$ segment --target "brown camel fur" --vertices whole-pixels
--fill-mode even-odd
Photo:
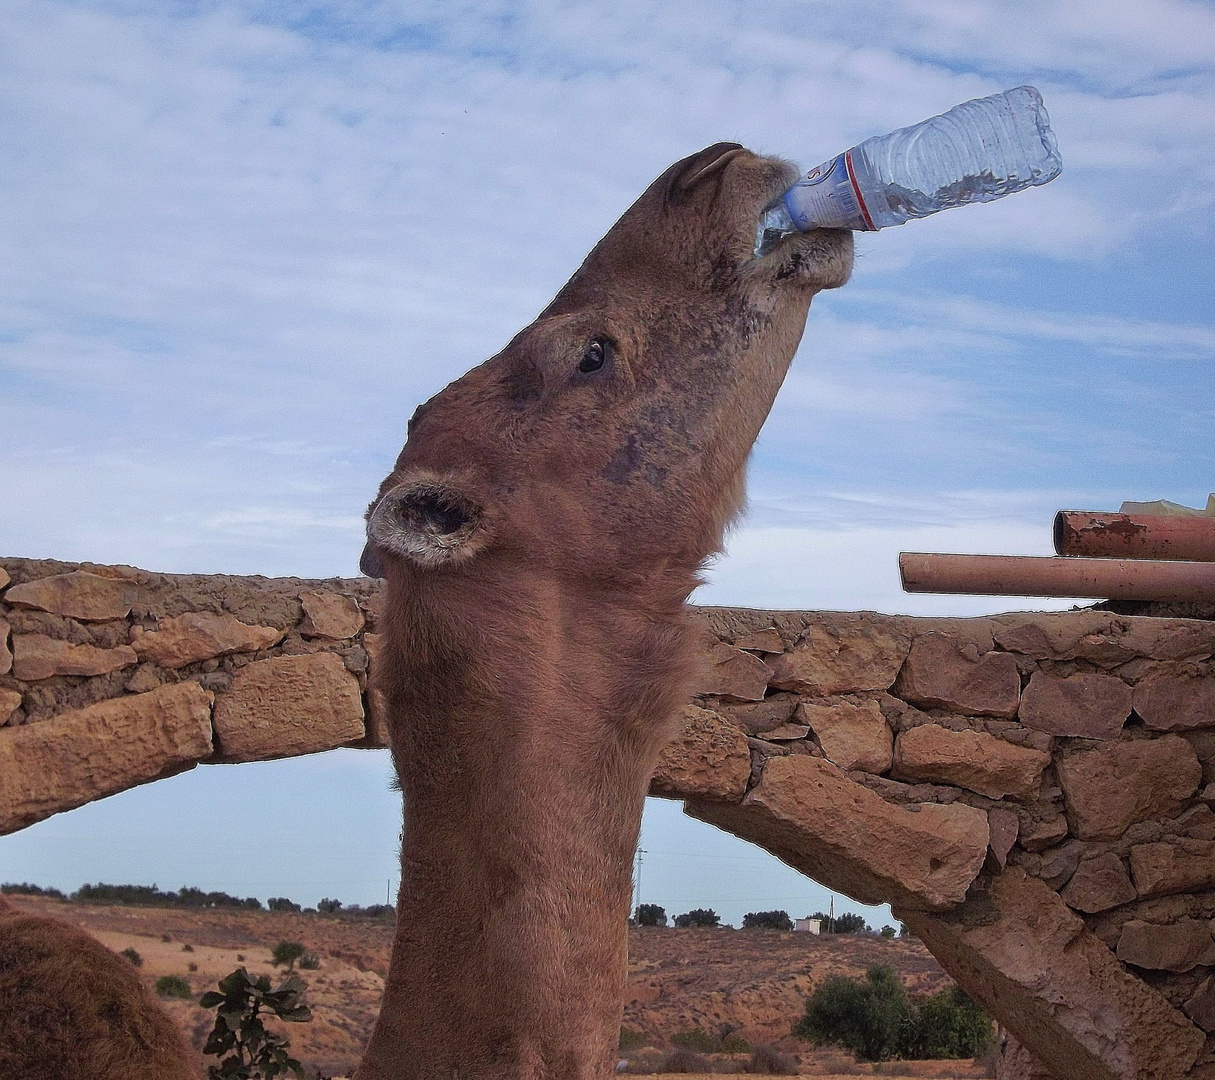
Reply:
[[[361,1080],[606,1077],[613,1073],[625,982],[632,862],[649,775],[687,697],[698,647],[685,602],[743,500],[746,460],[798,346],[813,293],[845,283],[852,263],[851,233],[825,230],[790,238],[759,261],[751,253],[760,209],[796,178],[791,165],[719,143],[669,168],[617,222],[544,312],[503,350],[416,410],[404,449],[369,512],[364,570],[386,579],[384,690],[405,815],[397,930],[382,1010],[357,1076]]]
[[[84,932],[56,919],[23,913],[0,898],[0,1078],[7,1080],[201,1080],[201,1073],[176,1024],[145,989],[130,964]]]

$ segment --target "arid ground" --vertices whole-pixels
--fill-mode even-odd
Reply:
[[[868,935],[819,936],[771,931],[643,928],[629,932],[630,976],[623,1024],[640,1048],[632,1057],[657,1060],[675,1035],[696,1027],[714,1036],[732,1030],[753,1044],[770,1043],[799,1058],[803,1076],[874,1075],[874,1066],[856,1063],[850,1054],[829,1048],[814,1049],[789,1035],[792,1026],[803,1013],[806,998],[828,974],[862,975],[872,963],[890,963],[911,992],[933,992],[951,981],[923,946],[914,940],[887,940]],[[197,997],[242,963],[251,973],[282,977],[271,965],[270,952],[279,940],[299,941],[319,956],[320,968],[302,972],[314,1018],[309,1024],[280,1025],[310,1076],[347,1076],[355,1065],[378,1010],[392,937],[391,924],[364,919],[234,910],[203,911],[142,907],[96,907],[23,896],[8,896],[17,906],[77,924],[116,952],[132,947],[141,957],[140,975],[150,987],[160,975],[180,975],[189,982],[195,1001],[168,999],[165,1004],[199,1048],[214,1018],[197,1006]],[[880,1075],[971,1078],[983,1075],[970,1061],[883,1064]]]

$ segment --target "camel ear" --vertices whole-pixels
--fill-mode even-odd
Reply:
[[[383,549],[408,559],[423,567],[450,565],[468,558],[483,548],[488,540],[488,531],[481,506],[447,482],[429,477],[408,480],[391,489],[377,502],[368,519],[367,532],[369,543],[360,564],[365,573],[374,569],[382,577],[382,561],[376,548]]]

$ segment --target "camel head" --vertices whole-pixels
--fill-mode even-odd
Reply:
[[[419,407],[409,424],[408,441],[369,512],[363,569],[373,575],[466,573],[500,559],[571,580],[629,583],[673,571],[690,590],[700,563],[719,548],[724,528],[742,505],[746,460],[799,342],[812,295],[845,283],[853,262],[851,233],[829,229],[792,237],[761,259],[752,258],[756,226],[763,207],[797,177],[792,165],[721,142],[675,164],[658,178],[602,239],[548,307],[501,351]]]

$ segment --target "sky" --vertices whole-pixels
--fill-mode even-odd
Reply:
[[[0,8],[0,547],[4,554],[127,563],[159,571],[353,576],[362,542],[362,511],[399,450],[413,407],[499,348],[538,313],[615,219],[667,164],[714,141],[731,140],[811,166],[860,141],[980,96],[1030,82],[1043,92],[1065,165],[1049,186],[859,238],[850,285],[815,299],[799,355],[752,456],[749,508],[695,599],[703,603],[960,615],[1071,602],[902,594],[898,550],[1048,554],[1054,509],[1115,509],[1126,498],[1202,505],[1215,486],[1215,260],[1215,4],[1196,0],[900,0],[418,4],[385,0],[6,0]],[[72,887],[98,878],[372,904],[394,889],[399,806],[384,753],[343,751],[286,762],[203,768],[56,817],[0,842],[0,878]],[[650,799],[643,829],[642,899],[676,912],[709,905],[737,924],[746,910],[823,908],[828,894],[760,852]],[[224,824],[231,799],[245,807],[240,831]]]

